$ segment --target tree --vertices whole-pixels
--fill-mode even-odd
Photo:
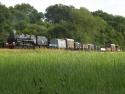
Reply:
[[[16,10],[22,13],[23,14],[24,14],[29,18],[30,22],[31,23],[35,23],[43,18],[44,18],[44,16],[42,12],[38,12],[35,8],[28,4],[22,3],[23,4],[18,4],[13,8]]]
[[[5,5],[0,4],[0,32],[9,32],[11,29],[10,19],[10,15],[11,15],[8,9]]]
[[[69,32],[69,27],[65,26],[67,25],[70,26],[66,23],[67,24],[62,23],[64,24],[55,24],[53,27],[49,28],[48,33],[48,37],[51,38],[72,38],[72,35],[70,34],[72,34],[70,30]]]
[[[71,21],[72,19],[72,15],[70,13],[73,8],[74,10],[74,7],[70,6],[70,7],[65,5],[59,4],[55,4],[57,5],[49,6],[46,10],[45,16],[47,20],[48,21],[52,23],[58,23],[63,20],[66,21]]]
[[[11,14],[10,13],[8,9],[4,4],[3,6],[0,2],[0,42],[2,43],[6,41],[8,34],[8,33],[12,31],[12,27],[10,19]]]
[[[24,29],[23,32],[24,33],[32,34],[37,35],[47,35],[47,28],[45,26],[41,26],[36,24],[28,24],[27,28]]]
[[[107,13],[100,10],[98,11],[96,11],[92,13],[95,17],[96,16],[100,17],[107,22],[108,25],[107,26],[105,32],[106,30],[105,37],[107,37],[107,41],[110,41],[110,43],[115,43],[120,45],[123,46],[125,42],[125,32],[124,34],[125,30],[125,17],[119,16],[115,16]],[[123,48],[125,48],[124,46]]]

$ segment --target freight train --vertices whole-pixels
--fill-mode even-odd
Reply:
[[[14,35],[10,37],[8,37],[6,44],[5,42],[5,47],[8,48],[31,48],[35,49],[37,47],[42,48],[40,47],[53,48],[62,49],[77,50],[92,51],[98,51],[102,49],[104,49],[101,51],[118,51],[119,49],[118,45],[112,44],[110,46],[103,48],[100,47],[96,45],[92,44],[85,44],[78,42],[74,41],[74,39],[66,38],[61,39],[55,38],[54,38],[50,40],[48,40],[48,38],[44,36],[40,36],[25,34],[22,34],[18,35]]]

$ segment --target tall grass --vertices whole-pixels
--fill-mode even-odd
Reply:
[[[0,52],[0,94],[125,94],[125,53],[123,52],[109,52],[105,53],[101,52],[89,52],[75,51],[53,50],[44,49],[38,50],[39,49],[33,50],[13,50],[1,49]]]

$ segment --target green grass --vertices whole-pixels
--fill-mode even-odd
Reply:
[[[13,50],[1,49],[0,52],[0,94],[125,94],[125,53],[123,52],[91,52],[83,52],[56,50],[50,50],[44,49],[38,50]]]

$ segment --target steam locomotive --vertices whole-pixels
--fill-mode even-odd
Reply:
[[[5,45],[6,48],[28,48],[43,47],[47,47],[48,45],[48,39],[44,36],[39,36],[24,34],[23,33],[19,35],[11,35],[9,36]]]

